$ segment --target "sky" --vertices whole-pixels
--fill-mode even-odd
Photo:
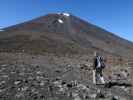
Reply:
[[[67,12],[77,16],[89,22],[105,29],[115,34],[128,40],[133,41],[133,0],[0,0],[0,28],[2,28],[17,24],[23,22],[45,15],[49,13]]]

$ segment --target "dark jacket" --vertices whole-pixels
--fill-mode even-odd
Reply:
[[[93,69],[96,70],[98,68],[99,69],[100,68],[101,69],[105,68],[105,66],[104,61],[102,57],[96,56],[95,58],[94,56],[93,62],[94,60],[93,65]],[[99,68],[98,66],[98,62],[100,61],[100,66]],[[98,59],[99,59],[99,60],[98,60]]]

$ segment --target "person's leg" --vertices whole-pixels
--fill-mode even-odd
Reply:
[[[95,74],[96,78],[96,84],[98,84],[100,80],[100,69],[96,69],[96,76]]]
[[[102,69],[100,72],[100,80],[102,84],[105,84],[105,81],[102,73]]]
[[[100,78],[100,73],[97,72],[96,79],[97,84],[99,84],[100,80],[101,76]]]
[[[105,84],[105,81],[103,75],[101,78],[100,76],[101,83],[104,84]]]

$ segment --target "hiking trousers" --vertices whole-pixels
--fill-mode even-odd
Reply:
[[[102,73],[102,69],[97,69],[93,70],[93,83],[96,84],[98,83],[99,80],[102,84],[105,84],[104,78]]]

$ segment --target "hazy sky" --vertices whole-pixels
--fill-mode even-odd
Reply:
[[[22,22],[44,15],[48,13],[61,12],[69,12],[86,20],[107,30],[116,34],[129,40],[133,41],[133,0],[0,0],[0,28],[5,27],[16,24]]]

